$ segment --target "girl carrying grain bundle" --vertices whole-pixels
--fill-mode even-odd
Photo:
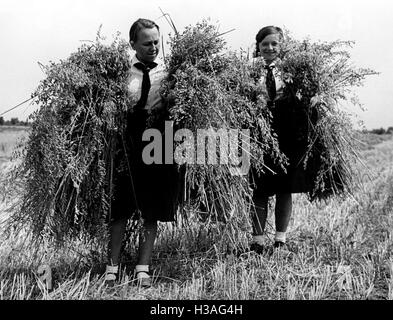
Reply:
[[[128,217],[132,217],[137,219],[142,218],[144,222],[143,229],[139,239],[139,258],[135,270],[138,283],[142,286],[151,286],[151,278],[148,271],[157,231],[157,221],[173,221],[176,210],[178,175],[176,166],[168,164],[155,164],[147,165],[142,158],[142,152],[147,143],[142,140],[142,135],[147,126],[147,121],[149,113],[158,109],[165,110],[163,100],[159,92],[161,82],[165,75],[163,64],[157,58],[160,43],[159,26],[152,21],[145,19],[138,19],[130,28],[130,45],[137,52],[132,59],[129,81],[129,90],[138,102],[127,111],[127,121],[125,130],[118,138],[118,147],[114,159],[114,186],[111,210],[109,254],[109,264],[106,269],[105,280],[112,285],[118,276],[120,251]],[[151,125],[163,132],[165,116],[163,111],[162,116]]]
[[[288,34],[284,37],[282,30],[274,26],[268,26],[261,29],[256,36],[257,57],[253,59],[252,68],[253,77],[260,89],[256,102],[269,117],[272,131],[277,138],[278,146],[287,161],[275,161],[269,153],[264,162],[271,170],[264,170],[261,175],[255,164],[251,171],[251,183],[254,187],[253,200],[255,207],[252,216],[254,237],[251,249],[263,253],[262,238],[267,216],[269,196],[276,195],[275,216],[276,231],[274,247],[285,246],[287,228],[292,214],[292,193],[307,193],[310,201],[327,199],[332,196],[349,196],[362,185],[355,164],[361,164],[358,153],[359,147],[356,142],[354,129],[348,113],[343,110],[341,103],[347,101],[355,105],[360,105],[351,89],[362,84],[365,76],[376,74],[374,70],[355,67],[350,60],[350,54],[346,49],[352,47],[352,41],[340,41],[311,43],[309,40],[297,41]]]
[[[256,60],[264,59],[259,84],[265,88],[267,106],[270,110],[272,117],[271,127],[277,135],[280,150],[287,157],[288,163],[284,170],[270,159],[266,159],[265,163],[272,171],[267,170],[259,175],[252,169],[250,176],[254,191],[253,196],[254,208],[252,212],[253,240],[249,249],[258,253],[264,253],[263,238],[268,211],[268,201],[270,196],[276,195],[275,216],[275,223],[276,229],[274,247],[283,247],[286,242],[286,234],[292,211],[292,193],[301,193],[311,191],[313,187],[302,161],[307,149],[308,121],[306,110],[294,93],[293,88],[282,80],[282,76],[277,67],[280,62],[279,55],[284,37],[281,29],[274,26],[268,26],[261,29],[256,36]]]

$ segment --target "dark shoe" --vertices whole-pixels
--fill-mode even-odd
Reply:
[[[274,244],[274,248],[272,249],[276,250],[279,249],[280,251],[284,251],[290,253],[296,254],[300,251],[299,250],[298,246],[294,243],[285,243],[280,241],[276,241]]]
[[[264,246],[254,242],[250,246],[250,251],[253,251],[257,253],[258,254],[264,254],[266,252],[266,248]]]
[[[280,248],[284,248],[282,249],[286,248],[286,243],[285,243],[281,241],[275,241],[274,246],[275,249]]]

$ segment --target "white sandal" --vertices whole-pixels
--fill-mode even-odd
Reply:
[[[105,277],[105,283],[106,283],[113,286],[116,281],[117,281],[118,277],[119,265],[108,265],[106,266]]]
[[[135,277],[137,281],[138,286],[145,287],[143,288],[151,287],[152,285],[152,279],[149,273],[149,266],[147,265],[137,265],[135,268]]]

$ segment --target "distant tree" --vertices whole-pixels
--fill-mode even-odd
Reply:
[[[21,120],[23,121],[19,121],[19,125],[22,126],[28,126],[29,125],[28,121],[25,121]]]
[[[11,118],[10,123],[12,125],[18,125],[19,123],[19,119],[17,118]]]
[[[389,134],[393,134],[393,128],[391,125],[389,128],[388,126],[387,133]]]
[[[4,125],[5,121],[3,117],[0,117],[0,125]]]
[[[376,134],[381,135],[386,133],[386,130],[382,127],[380,128],[371,130],[371,134],[372,133]]]

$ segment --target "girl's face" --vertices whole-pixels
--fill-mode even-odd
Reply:
[[[275,60],[279,54],[281,49],[281,38],[279,34],[271,34],[267,36],[258,44],[261,55],[264,59],[267,64],[269,64]]]
[[[137,41],[131,41],[131,46],[136,52],[137,57],[140,61],[145,62],[153,62],[156,58],[159,52],[160,38],[159,31],[155,28],[146,28],[139,31],[137,37]]]

